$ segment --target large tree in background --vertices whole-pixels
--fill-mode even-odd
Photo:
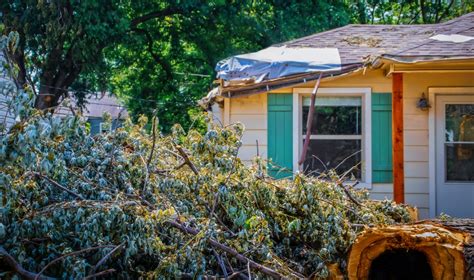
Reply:
[[[55,1],[38,1],[30,0],[18,1],[6,0],[1,2],[0,6],[5,33],[16,30],[20,36],[20,46],[12,56],[13,60],[18,66],[18,81],[23,84],[29,82],[36,87],[35,92],[40,95],[36,98],[36,107],[42,109],[56,106],[61,97],[65,95],[72,84],[77,81],[81,74],[91,72],[99,69],[104,71],[103,49],[120,38],[126,28],[127,22],[118,1],[107,0],[101,1],[90,0],[72,1],[59,0]]]
[[[20,35],[20,46],[12,57],[18,66],[19,81],[33,85],[38,96],[36,107],[43,109],[57,105],[61,98],[69,92],[74,92],[81,101],[87,91],[110,90],[125,99],[133,115],[144,113],[148,115],[157,114],[164,131],[168,130],[172,124],[178,122],[187,128],[191,123],[190,115],[196,103],[210,88],[215,74],[213,68],[219,60],[231,55],[257,50],[273,44],[351,23],[434,23],[454,17],[472,10],[472,4],[466,1],[452,0],[423,1],[419,0],[388,1],[308,0],[295,1],[277,0],[217,0],[209,1],[125,0],[58,0],[52,1],[6,0],[0,2],[3,32],[18,31]]]
[[[371,24],[429,24],[442,22],[472,11],[474,6],[474,2],[467,0],[378,0],[361,0],[357,1],[347,1],[352,12],[352,21],[356,23]]]
[[[257,50],[275,43],[340,26],[349,23],[350,16],[344,1],[269,1],[215,1],[206,5],[195,5],[192,10],[185,7],[175,8],[174,13],[163,17],[146,17],[134,26],[126,40],[112,48],[106,50],[111,65],[112,73],[111,83],[114,91],[126,96],[131,111],[150,114],[156,111],[165,130],[176,121],[186,127],[192,122],[189,111],[195,108],[196,101],[210,89],[215,76],[214,67],[219,60],[231,55]],[[129,18],[134,18],[146,14],[153,4],[134,3],[131,6]]]

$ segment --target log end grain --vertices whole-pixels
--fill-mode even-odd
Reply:
[[[469,231],[474,228],[474,220],[464,220],[460,223],[450,222],[434,221],[423,221],[412,224],[397,225],[380,228],[371,228],[367,229],[359,235],[351,249],[348,260],[348,275],[349,279],[368,279],[372,263],[375,259],[385,252],[403,249],[423,253],[431,269],[433,279],[473,279],[470,275],[474,269],[473,264],[474,231]]]

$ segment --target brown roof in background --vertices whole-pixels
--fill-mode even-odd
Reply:
[[[285,45],[291,47],[339,48],[342,64],[354,64],[363,63],[365,58],[369,56],[393,55],[394,56],[433,56],[440,57],[445,56],[452,57],[457,56],[462,57],[473,56],[474,44],[474,40],[462,43],[447,42],[430,39],[430,37],[440,34],[448,35],[457,34],[474,37],[474,13],[470,13],[444,23],[436,24],[398,25],[367,25],[353,24],[275,45],[280,46]]]

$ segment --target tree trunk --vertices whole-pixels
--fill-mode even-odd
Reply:
[[[380,279],[375,277],[368,277],[373,275],[375,264],[380,265],[383,256],[398,254],[398,262],[389,262],[382,267],[393,269],[393,273],[399,275],[407,272],[411,266],[413,273],[419,273],[423,264],[427,267],[432,279],[474,279],[474,219],[456,219],[448,222],[438,220],[426,221],[410,224],[395,225],[382,228],[369,228],[360,234],[353,245],[348,260],[348,279]],[[425,261],[420,265],[420,258]],[[418,262],[410,262],[415,258]],[[387,277],[393,277],[390,273]],[[417,277],[415,274],[409,277]]]
[[[52,108],[53,108],[58,105],[58,102],[63,93],[58,91],[57,89],[51,87],[51,86],[41,84],[40,88],[39,93],[35,100],[35,108],[42,110],[46,110]]]

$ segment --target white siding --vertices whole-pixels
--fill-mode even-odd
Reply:
[[[0,125],[5,127],[7,130],[14,122],[14,118],[15,118],[11,111],[9,110],[7,102],[10,100],[11,96],[9,95],[5,95],[3,92],[3,88],[1,88],[0,89]],[[2,50],[0,50],[0,84],[2,87],[6,83],[12,83],[12,82],[3,66],[5,62]],[[2,133],[1,130],[0,133]]]
[[[229,119],[229,123],[241,122],[245,127],[244,136],[243,134],[242,141],[243,145],[239,151],[239,156],[244,162],[249,163],[257,154],[257,140],[258,142],[258,149],[259,155],[265,158],[267,157],[267,94],[259,94],[244,97],[232,98],[230,101],[226,102],[230,108],[225,108],[224,117],[226,114],[228,109]]]
[[[419,73],[415,74],[404,74],[404,138],[405,150],[404,154],[405,168],[405,197],[407,203],[418,207],[420,218],[429,218],[429,167],[428,146],[429,140],[428,111],[423,111],[416,108],[416,104],[423,92],[427,97],[428,87],[461,87],[474,86],[474,81],[471,74],[465,73]],[[258,94],[250,96],[237,98],[227,101],[225,110],[229,113],[229,122],[241,121],[247,128],[244,138],[244,143],[240,155],[245,162],[249,162],[256,153],[255,139],[259,141],[260,155],[266,157],[267,153],[266,149],[267,125],[267,94]],[[321,82],[321,87],[371,87],[373,92],[391,92],[391,77],[387,78],[382,70],[368,71],[364,75],[361,73],[330,81]],[[370,191],[372,198],[377,199],[392,198],[392,184],[373,184]],[[275,91],[280,93],[293,92],[292,87]],[[309,83],[304,85],[294,86],[299,88],[303,87],[312,88],[315,84]]]

